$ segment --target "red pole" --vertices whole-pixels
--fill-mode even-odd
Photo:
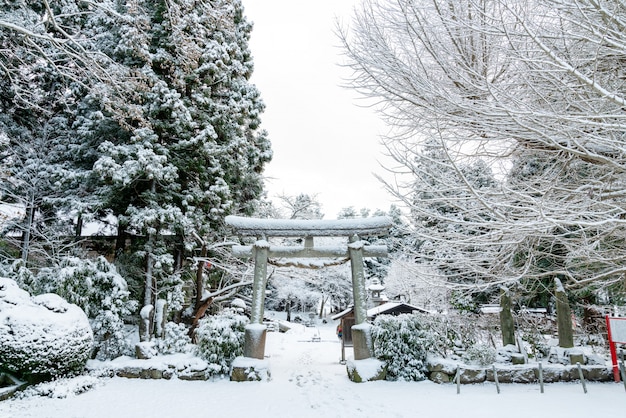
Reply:
[[[606,320],[608,336],[609,345],[611,356],[612,366],[614,378],[615,382],[620,382],[620,375],[618,365],[617,355],[616,348],[615,344],[612,339],[610,323],[610,319],[608,315],[606,315]]]

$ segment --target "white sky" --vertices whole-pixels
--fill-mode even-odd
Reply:
[[[296,195],[302,193],[317,194],[326,219],[334,219],[341,208],[348,207],[388,210],[393,200],[373,174],[385,174],[378,161],[384,160],[384,149],[378,139],[385,128],[371,109],[365,108],[354,91],[340,86],[348,72],[338,65],[342,59],[338,39],[334,33],[336,16],[347,22],[351,19],[351,10],[358,0],[317,0],[313,2],[293,0],[243,0],[246,18],[254,23],[250,46],[254,60],[255,69],[252,81],[259,89],[266,106],[261,125],[268,131],[274,153],[273,161],[266,167],[267,189],[272,200],[278,194]]]

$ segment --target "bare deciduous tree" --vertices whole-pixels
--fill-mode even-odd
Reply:
[[[352,87],[377,102],[378,110],[395,132],[384,141],[408,181],[387,186],[412,209],[417,256],[423,260],[423,244],[433,247],[427,260],[473,286],[558,277],[569,287],[624,285],[626,253],[623,249],[624,223],[625,126],[623,70],[626,49],[625,8],[621,2],[598,0],[507,1],[503,0],[365,0],[356,12],[351,27],[338,28],[347,59],[346,65],[353,70]],[[486,164],[497,181],[487,185],[474,176],[477,163]],[[435,157],[425,145],[438,151]]]

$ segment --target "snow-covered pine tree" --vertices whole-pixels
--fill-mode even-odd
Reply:
[[[71,66],[68,57],[62,54],[48,41],[35,46],[29,36],[21,36],[0,24],[0,41],[5,47],[0,49],[0,70],[4,75],[0,82],[0,160],[2,164],[0,171],[0,201],[14,205],[22,216],[5,225],[8,240],[13,240],[17,231],[20,240],[21,258],[26,262],[36,260],[39,264],[47,262],[49,257],[62,250],[66,250],[69,243],[60,238],[73,235],[74,231],[68,218],[72,203],[85,196],[79,192],[81,172],[73,164],[73,147],[76,143],[72,134],[75,103],[84,91],[84,84],[68,76],[66,69]],[[2,9],[0,19],[9,24],[24,25],[24,30],[36,32],[43,38],[50,35],[34,10],[17,1]]]
[[[195,241],[186,241],[192,232],[209,239],[219,234],[222,216],[231,212],[249,213],[262,190],[261,170],[272,156],[266,133],[259,128],[263,106],[258,91],[249,81],[252,71],[252,59],[247,45],[251,27],[245,18],[240,0],[210,2],[182,0],[178,1],[129,1],[121,11],[132,16],[119,30],[117,59],[131,67],[146,88],[138,93],[137,103],[141,112],[133,128],[132,118],[126,121],[130,136],[110,139],[100,145],[101,156],[94,167],[108,184],[107,205],[119,219],[119,229],[146,238],[136,254],[144,261],[144,305],[154,304],[158,293],[170,293],[170,308],[180,307],[180,299],[171,299],[181,288],[182,283],[176,272],[182,265],[183,252],[195,245]]]

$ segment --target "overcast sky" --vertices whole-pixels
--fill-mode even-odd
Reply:
[[[255,69],[252,81],[259,89],[267,108],[262,118],[264,128],[268,130],[274,153],[273,161],[266,167],[267,189],[272,199],[278,194],[296,195],[302,193],[317,194],[326,219],[334,219],[341,208],[348,207],[388,210],[393,201],[372,173],[385,174],[379,163],[383,158],[384,150],[378,139],[385,128],[371,109],[365,108],[354,91],[340,86],[349,73],[338,65],[342,59],[339,41],[334,33],[336,15],[349,23],[352,8],[359,0],[322,0],[310,1],[288,0],[243,0],[247,18],[254,23],[250,46],[253,54]]]

